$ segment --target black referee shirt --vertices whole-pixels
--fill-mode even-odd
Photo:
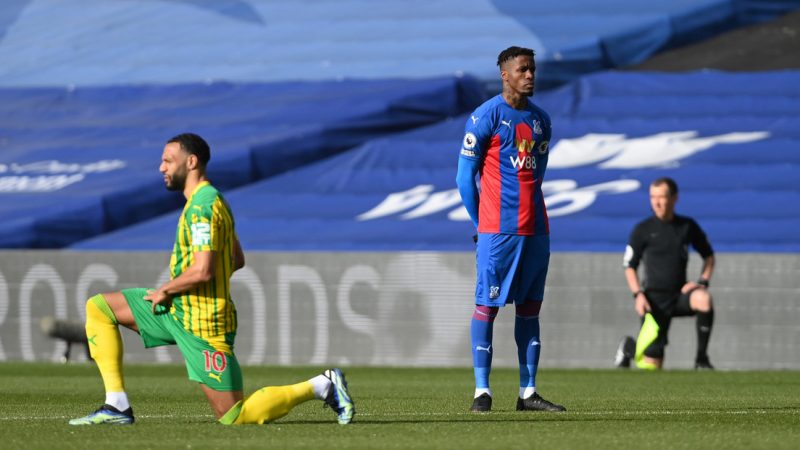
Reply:
[[[671,221],[665,222],[653,216],[637,224],[631,233],[624,257],[624,266],[636,270],[642,261],[645,267],[644,271],[643,288],[647,290],[678,292],[687,280],[686,271],[688,260],[688,246],[692,245],[704,259],[709,256],[713,255],[713,250],[705,234],[698,224],[693,219],[683,216],[675,215]]]

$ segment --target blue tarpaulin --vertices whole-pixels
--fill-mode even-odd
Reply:
[[[660,2],[566,0],[553,4],[500,0],[422,1],[319,0],[310,4],[279,1],[87,0],[78,4],[54,0],[13,0],[0,4],[0,248],[60,247],[133,224],[179,207],[182,200],[160,189],[161,177],[155,170],[164,140],[181,131],[196,131],[209,139],[215,152],[210,171],[218,187],[236,196],[234,189],[295,168],[310,168],[331,155],[378,137],[441,121],[474,107],[482,97],[476,79],[485,86],[499,80],[494,61],[499,50],[513,44],[533,47],[537,53],[537,83],[540,90],[594,71],[637,63],[662,49],[707,37],[725,29],[768,20],[800,7],[795,0],[679,0]],[[727,136],[733,130],[750,130],[781,109],[796,115],[796,97],[773,94],[771,86],[741,85],[742,95],[730,95],[715,77],[690,79],[702,88],[680,82],[668,87],[657,78],[636,79],[631,85],[601,82],[594,77],[539,99],[558,117],[564,154],[592,147],[595,155],[568,169],[599,182],[617,166],[605,167],[601,157],[612,147],[632,148],[660,141],[700,147],[699,139],[729,139],[688,155],[657,162],[664,165],[696,161],[722,146],[729,148],[771,147],[780,127],[796,128],[793,122],[770,123],[769,139],[757,135]],[[407,191],[424,200],[424,214],[404,220],[428,220],[431,202],[452,202],[449,178],[424,180],[408,188],[401,174],[389,191],[369,191],[375,197],[357,208],[375,208],[377,199]],[[376,248],[461,248],[435,236],[425,242],[388,243],[367,233],[359,238],[374,240]],[[434,132],[443,145],[460,135],[460,119]],[[568,184],[549,183],[553,199],[565,198]],[[392,178],[409,161],[384,161]],[[748,110],[752,117],[725,118],[726,110]],[[792,155],[770,153],[760,157],[778,164]],[[341,241],[343,248],[367,248],[357,242]],[[645,92],[603,94],[604,88]],[[685,110],[684,96],[701,99]],[[181,17],[181,33],[176,35],[174,17]],[[325,248],[311,238],[302,246]],[[292,188],[293,178],[286,188],[269,186],[273,193]],[[362,170],[351,161],[344,172]],[[698,118],[696,127],[687,122],[690,116]],[[576,194],[586,202],[591,193]]]
[[[590,76],[561,89],[534,97],[553,117],[553,140],[544,187],[551,223],[551,243],[554,251],[622,251],[634,224],[649,215],[648,184],[660,175],[676,178],[681,190],[676,212],[693,216],[707,232],[716,250],[732,252],[799,252],[800,244],[800,71],[739,74],[704,72],[685,74],[606,73]],[[467,115],[416,131],[370,141],[350,151],[226,193],[235,214],[238,232],[246,250],[324,250],[373,251],[422,250],[466,251],[474,249],[471,237],[474,232],[455,188],[456,163]],[[172,213],[149,222],[74,245],[81,249],[170,249],[178,213]]]
[[[680,0],[658,1],[617,0],[562,0],[555,2],[507,0],[321,0],[297,2],[281,0],[160,0],[138,1],[116,0],[83,0],[77,3],[58,0],[17,0],[0,2],[0,87],[141,84],[176,84],[224,80],[237,83],[297,80],[334,80],[344,78],[425,78],[467,73],[489,82],[497,81],[496,57],[501,50],[513,44],[533,48],[538,54],[540,88],[573,80],[582,74],[639,63],[662,49],[706,38],[724,30],[770,19],[800,7],[794,0]]]
[[[472,77],[446,77],[427,80],[391,80],[254,84],[232,84],[224,83],[165,86],[124,86],[70,89],[42,88],[0,89],[0,218],[0,248],[59,247],[131,224],[180,207],[182,201],[165,191],[158,168],[164,143],[178,133],[192,131],[206,138],[212,147],[210,174],[221,189],[226,190],[294,168],[307,166],[374,137],[434,123],[474,108],[484,97],[481,87]]]

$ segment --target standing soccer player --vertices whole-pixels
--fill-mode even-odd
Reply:
[[[169,190],[182,192],[187,201],[179,220],[173,252],[170,261],[171,280],[155,290],[137,288],[96,295],[87,301],[85,327],[91,355],[99,368],[106,392],[105,404],[93,413],[70,421],[70,425],[133,424],[134,416],[124,386],[122,371],[123,348],[118,326],[122,325],[139,333],[146,348],[167,345],[177,345],[184,357],[189,379],[199,383],[217,419],[224,424],[262,424],[283,417],[296,405],[315,398],[322,400],[336,412],[339,424],[349,424],[355,411],[344,376],[339,369],[331,369],[307,381],[288,386],[264,387],[243,400],[243,382],[239,364],[233,350],[237,327],[237,315],[230,293],[230,279],[233,272],[244,266],[244,255],[236,234],[231,209],[220,193],[209,182],[206,176],[206,165],[210,158],[210,147],[199,135],[185,133],[170,139],[164,147],[160,169]]]
[[[459,161],[456,181],[463,202],[478,232],[476,256],[477,264],[476,305],[471,322],[471,342],[476,386],[471,412],[491,411],[492,393],[489,384],[493,347],[493,323],[500,307],[510,303],[515,304],[516,313],[514,333],[518,351],[520,386],[516,410],[565,411],[564,407],[545,400],[537,392],[535,383],[541,346],[539,318],[550,255],[549,226],[541,186],[548,159],[548,147],[551,136],[551,123],[548,114],[529,100],[534,92],[535,71],[534,52],[530,49],[513,46],[502,51],[497,60],[503,84],[502,93],[484,103],[473,112],[467,121]],[[480,190],[475,182],[478,173],[480,177]]]

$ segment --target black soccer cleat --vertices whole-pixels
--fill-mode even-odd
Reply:
[[[567,411],[565,407],[561,405],[555,404],[542,398],[538,393],[534,392],[534,394],[526,399],[517,398],[516,411],[536,411],[559,412]]]
[[[709,359],[707,355],[705,356],[697,357],[695,361],[695,367],[694,365],[695,370],[714,370],[714,368]]]
[[[491,410],[492,402],[492,397],[488,393],[484,393],[479,396],[475,398],[472,405],[470,409],[471,412],[488,412]]]
[[[616,368],[629,368],[631,361],[635,354],[636,346],[636,341],[630,336],[624,336],[620,342],[615,355],[614,364]]]

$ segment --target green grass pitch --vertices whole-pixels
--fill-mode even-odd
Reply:
[[[274,448],[343,449],[366,448],[408,449],[529,448],[557,449],[642,448],[762,448],[767,449],[800,448],[800,373],[787,371],[755,372],[706,372],[668,371],[660,373],[608,370],[542,370],[537,381],[543,397],[566,405],[568,413],[516,412],[517,371],[499,368],[493,371],[494,411],[486,414],[469,413],[472,389],[471,369],[373,368],[345,368],[358,413],[350,426],[338,426],[333,413],[316,400],[301,405],[280,421],[265,426],[225,426],[216,424],[198,386],[187,380],[182,366],[126,365],[126,385],[137,415],[135,426],[69,427],[67,420],[90,412],[102,403],[102,384],[93,364],[49,364],[1,363],[0,368],[0,449],[213,449]],[[322,368],[302,367],[245,367],[244,372],[247,392],[266,385],[288,384],[315,376]]]

